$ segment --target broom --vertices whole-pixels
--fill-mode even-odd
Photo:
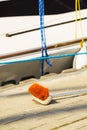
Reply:
[[[32,94],[33,95],[33,99],[38,102],[45,105],[50,103],[54,97],[62,96],[66,96],[78,94],[83,94],[81,93],[87,92],[87,90],[76,90],[69,92],[65,92],[61,94],[57,94],[51,95],[49,93],[49,89],[39,84],[35,83],[33,84],[29,87],[28,92]],[[73,64],[73,68],[78,69],[87,64],[87,55],[80,55],[82,56],[76,55],[74,58]],[[86,44],[84,41],[84,39],[82,36],[82,40],[80,44],[81,46],[81,50],[77,53],[85,52],[87,51]],[[81,1],[77,0],[75,2],[76,14],[77,12],[77,6],[79,9],[79,13],[80,11],[80,2]],[[77,22],[77,13],[76,15],[76,24]],[[80,18],[80,24],[81,22],[81,16]],[[82,31],[82,25],[81,27],[81,33]]]
[[[67,96],[76,95],[83,94],[87,93],[87,89],[76,90],[65,92],[60,93],[52,94],[49,93],[49,89],[37,83],[32,84],[28,89],[28,91],[31,95],[32,93],[33,99],[33,100],[41,104],[46,105],[50,104],[53,99],[58,97]]]

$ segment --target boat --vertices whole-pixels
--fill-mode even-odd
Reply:
[[[5,17],[0,17],[0,44],[1,48],[0,53],[0,85],[1,85],[5,82],[9,81],[14,83],[17,84],[22,80],[28,77],[28,78],[33,77],[40,78],[41,74],[41,60],[34,60],[37,58],[41,57],[41,43],[40,32],[39,21],[39,17],[38,15],[26,16],[12,16],[14,17],[2,15]],[[68,12],[60,14],[56,14],[46,15],[44,19],[45,19],[46,40],[47,44],[47,49],[49,56],[59,56],[63,54],[73,54],[79,51],[80,47],[81,36],[80,27],[78,27],[78,37],[79,38],[75,39],[75,11],[70,11],[72,12]],[[50,59],[50,61],[52,65],[51,67],[46,63],[45,62],[44,70],[44,74],[53,73],[60,73],[62,70],[67,69],[72,67],[73,61],[74,56],[70,56],[68,57],[64,57],[60,58]],[[83,26],[84,38],[86,42],[87,40],[86,32],[87,20],[87,9],[82,9],[81,11],[81,15]],[[78,24],[80,24],[80,19],[78,19]]]
[[[41,44],[39,22],[39,16],[14,16],[10,17],[13,12],[9,15],[7,10],[7,14],[3,12],[4,17],[0,17],[0,43],[1,47],[0,56],[0,85],[2,85],[0,88],[0,130],[26,130],[33,129],[44,130],[42,129],[51,130],[62,130],[60,129],[69,130],[87,130],[87,65],[82,67],[82,68],[77,70],[72,67],[75,60],[76,56],[85,56],[83,55],[75,55],[83,49],[84,45],[82,47],[81,44],[82,38],[78,30],[79,34],[77,40],[75,37],[75,25],[74,12],[67,12],[61,15],[57,14],[44,17],[48,20],[45,22],[47,51],[48,53],[50,62],[53,66],[49,66],[45,61],[44,69],[45,75],[41,76],[41,63],[42,59],[41,48]],[[28,90],[31,86],[37,84],[46,88],[46,90],[49,90],[49,95],[47,96],[52,96],[52,100],[48,103],[44,101],[44,103],[38,102],[35,99]],[[85,44],[87,40],[86,34],[87,18],[86,20],[87,9],[81,10],[83,27],[84,36]],[[7,4],[11,2],[15,4],[16,0],[8,0]],[[52,1],[61,2],[66,0],[54,0]],[[42,90],[43,94],[37,93],[43,97],[44,92],[47,92]],[[22,79],[28,77],[28,79],[21,81]],[[25,0],[25,4],[27,2],[31,0]],[[70,0],[67,0],[71,5]],[[37,2],[34,0],[32,0],[32,2]],[[52,0],[45,0],[47,2]],[[85,2],[87,0],[80,0],[83,1]],[[79,59],[84,59],[83,57]]]

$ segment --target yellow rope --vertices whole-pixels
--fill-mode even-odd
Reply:
[[[76,21],[75,19],[76,23],[75,21],[76,25],[75,36],[77,39],[77,28],[78,18],[78,14],[79,12],[80,25],[81,32],[82,38],[81,43],[80,41],[80,45],[82,48],[84,41],[83,32],[82,27],[82,23],[81,14],[80,9],[81,11],[80,6],[80,0],[75,0],[75,5],[76,17]]]

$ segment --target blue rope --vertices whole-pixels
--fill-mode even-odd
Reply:
[[[40,26],[41,36],[42,50],[41,48],[42,56],[42,57],[46,57],[44,56],[48,57],[48,55],[46,45],[46,38],[45,34],[44,21],[44,0],[39,0],[39,10],[40,22]],[[42,58],[41,66],[41,70],[42,70],[41,74],[44,75],[44,58]],[[46,61],[49,66],[51,66],[51,64],[49,60],[49,58],[47,58]]]
[[[55,59],[59,58],[68,57],[79,55],[82,55],[87,54],[87,52],[82,52],[84,53],[74,53],[64,54],[53,56],[49,56],[45,57],[47,56],[42,57],[30,58],[31,59],[22,60],[18,60],[6,62],[2,61],[4,62],[0,62],[0,64],[10,64],[19,63],[26,62],[37,61],[51,59]]]

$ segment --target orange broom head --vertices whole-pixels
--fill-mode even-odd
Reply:
[[[48,98],[49,96],[49,92],[48,88],[46,88],[39,84],[35,83],[33,84],[29,87],[28,92],[30,92],[32,95],[41,100],[44,100]]]

